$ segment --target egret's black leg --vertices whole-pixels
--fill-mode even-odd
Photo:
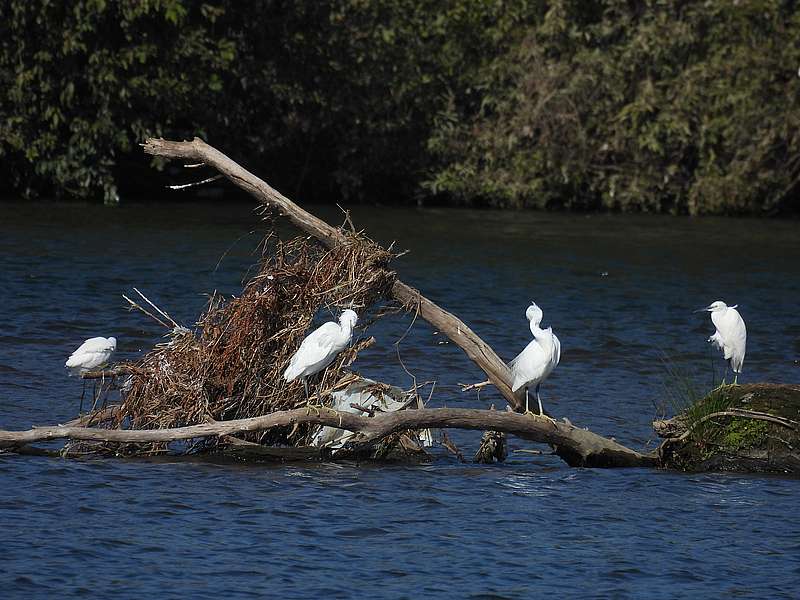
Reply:
[[[82,413],[82,408],[85,395],[86,381],[84,378],[82,381],[82,393],[80,398],[79,415],[79,417]]]
[[[540,397],[540,391],[541,383],[538,383],[535,389],[535,393],[538,404],[539,410],[539,414],[543,416],[543,409]]]
[[[93,402],[91,410],[93,413],[96,407],[99,396],[98,397],[97,387],[97,383],[96,379],[93,383]],[[102,392],[102,383],[101,385],[101,394]]]
[[[113,378],[110,382],[108,387],[104,387],[101,383],[101,394],[102,400],[100,408],[101,410],[105,410],[107,406],[108,397],[110,392],[111,386],[114,380]],[[104,376],[103,381],[104,383]]]
[[[544,414],[542,405],[540,397],[540,391],[541,383],[536,385],[535,391],[536,397],[539,409],[539,415],[545,419],[553,423],[554,429],[556,426],[556,420]]]
[[[320,411],[318,405],[310,403],[309,398],[309,394],[307,380],[306,378],[303,378],[303,382],[305,390],[307,405],[306,403],[307,415],[310,415],[312,410],[316,413],[317,416],[320,416]]]

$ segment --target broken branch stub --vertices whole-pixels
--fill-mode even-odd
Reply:
[[[289,199],[221,152],[196,136],[192,141],[179,142],[153,138],[148,138],[143,145],[144,151],[149,154],[166,158],[190,160],[204,163],[216,169],[236,185],[249,193],[265,206],[278,208],[294,225],[317,239],[328,248],[345,243],[347,238],[341,231],[301,208]],[[460,347],[477,366],[482,369],[515,411],[522,412],[524,405],[524,391],[512,392],[510,370],[493,349],[459,319],[424,296],[417,290],[399,280],[394,282],[390,292],[393,298],[410,310],[418,310],[421,317],[447,336],[455,344]]]

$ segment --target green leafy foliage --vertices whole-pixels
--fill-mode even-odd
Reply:
[[[239,147],[247,154],[265,163],[270,180],[302,200],[331,201],[343,197],[351,201],[391,202],[408,201],[418,189],[424,169],[429,168],[431,157],[426,150],[427,139],[447,93],[453,88],[461,88],[462,69],[492,52],[485,25],[496,22],[503,11],[501,2],[450,0],[338,0],[326,2],[295,3],[289,8],[277,2],[257,1],[243,21],[228,24],[235,33],[239,55],[233,87],[229,88],[231,127],[239,133]],[[226,17],[236,21],[241,11],[232,3],[226,8]]]
[[[180,139],[200,135],[301,201],[439,201],[498,206],[625,210],[684,213],[771,213],[793,209],[800,179],[800,119],[797,69],[800,65],[800,13],[790,1],[771,0],[741,2],[570,0],[504,2],[500,0],[328,0],[323,2],[143,0],[78,0],[70,2],[8,0],[0,5],[0,186],[27,197],[66,195],[113,202],[120,194],[147,191],[157,187],[137,144],[150,134]]]
[[[800,14],[794,3],[775,0],[743,2],[696,2],[559,0],[546,3],[546,13],[528,23],[523,40],[504,54],[497,55],[477,73],[474,88],[482,90],[480,102],[452,102],[441,115],[429,146],[445,163],[426,182],[430,190],[452,194],[465,203],[480,198],[489,205],[580,208],[681,213],[771,213],[796,208],[800,175],[800,46]]]
[[[178,0],[165,0],[108,2],[91,0],[66,3],[43,0],[25,2],[4,2],[0,11],[0,83],[7,97],[0,110],[0,156],[4,181],[17,191],[29,197],[43,192],[116,201],[120,162],[144,136],[169,132],[174,135],[200,133],[203,122],[215,121],[218,110],[224,103],[220,90],[213,87],[213,76],[229,67],[235,55],[231,40],[208,35],[213,25],[213,16]]]
[[[344,0],[288,3],[277,1],[195,3],[184,0],[123,0],[116,2],[81,0],[71,3],[13,0],[0,6],[0,80],[8,99],[0,107],[0,155],[4,185],[27,196],[62,194],[111,200],[129,183],[143,184],[143,158],[135,145],[151,134],[185,139],[198,134],[269,177],[277,186],[305,200],[369,199],[376,201],[410,198],[427,160],[424,146],[443,98],[468,56],[487,50],[482,22],[494,19],[501,3],[425,0]]]

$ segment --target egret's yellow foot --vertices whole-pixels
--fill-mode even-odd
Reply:
[[[557,423],[555,419],[544,414],[540,414],[536,416],[550,422],[553,426],[553,427],[557,429]]]
[[[339,423],[339,425],[340,429],[343,423],[342,414],[338,412],[332,408],[327,406],[324,406],[323,408],[338,417]]]
[[[530,416],[536,419],[543,419],[552,423],[556,428],[556,420],[542,413],[535,413],[527,409],[523,415]]]
[[[312,411],[316,414],[317,418],[321,416],[321,409],[327,408],[325,407],[319,404],[306,404],[306,413],[309,417]]]

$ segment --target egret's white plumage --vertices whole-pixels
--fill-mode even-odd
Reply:
[[[73,352],[71,356],[66,360],[65,366],[70,370],[70,374],[80,374],[105,366],[108,362],[115,351],[117,343],[115,337],[95,337],[87,340]]]
[[[326,368],[342,350],[346,349],[352,338],[352,331],[358,319],[355,312],[348,309],[341,314],[338,323],[332,321],[325,323],[315,330],[304,339],[299,348],[292,357],[288,366],[284,372],[283,376],[286,381],[291,381],[299,377],[303,379]]]
[[[746,350],[746,340],[747,336],[745,323],[736,309],[738,305],[728,307],[723,301],[715,301],[707,307],[698,311],[707,311],[711,313],[711,319],[716,329],[715,333],[707,340],[723,352],[724,359],[730,361],[730,365],[735,375],[734,382],[736,383],[741,372]]]
[[[512,392],[524,387],[526,391],[526,412],[528,408],[528,388],[534,386],[540,414],[543,414],[539,391],[541,383],[546,379],[558,364],[560,360],[561,346],[559,340],[550,327],[544,330],[539,327],[543,316],[542,309],[532,302],[526,311],[526,316],[529,321],[530,329],[534,339],[509,364],[512,376]]]

